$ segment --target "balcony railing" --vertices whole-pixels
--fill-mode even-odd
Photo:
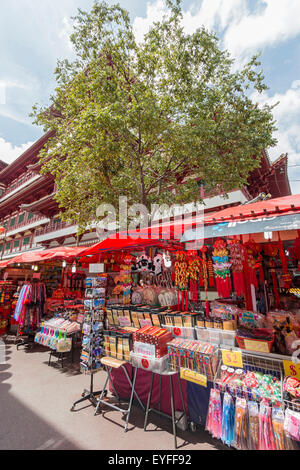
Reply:
[[[19,229],[23,229],[22,228],[37,222],[41,220],[45,219],[45,216],[37,215],[35,215],[29,219],[26,216],[24,219],[21,223],[18,223],[18,216],[16,216],[16,221],[14,225],[13,226],[9,226],[9,224],[6,229],[6,233]],[[2,225],[0,221],[0,226],[3,226],[3,223]],[[5,233],[2,234],[5,235]]]
[[[30,171],[8,186],[3,192],[0,199],[4,198],[6,195],[17,189],[25,183],[30,180],[37,175],[35,173],[31,171]]]
[[[77,225],[74,223],[69,223],[62,221],[56,223],[52,222],[40,229],[36,230],[35,235],[35,237],[41,236],[54,232],[70,227]]]

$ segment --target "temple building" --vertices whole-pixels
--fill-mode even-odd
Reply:
[[[60,220],[59,215],[60,210],[54,198],[56,190],[55,182],[52,175],[40,175],[39,153],[52,134],[48,132],[38,140],[12,163],[8,165],[0,159],[0,226],[5,227],[5,232],[0,235],[0,258],[4,260],[27,251],[38,250],[60,246],[91,245],[99,241],[95,228],[85,232],[81,237],[77,236],[78,227],[75,223],[69,224]],[[220,195],[204,195],[204,200],[207,212],[219,210],[229,206],[233,206],[250,201],[261,193],[270,194],[272,198],[291,195],[291,191],[287,171],[287,155],[283,155],[271,164],[267,151],[262,151],[261,166],[250,174],[248,185],[240,189],[233,189],[226,199]]]

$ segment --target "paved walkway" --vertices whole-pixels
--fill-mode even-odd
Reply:
[[[89,378],[79,373],[78,365],[61,368],[56,365],[47,366],[49,355],[45,348],[37,346],[32,350],[17,349],[13,342],[8,341],[6,348],[7,356],[5,365],[0,365],[0,449],[17,450],[55,449],[66,450],[173,450],[173,441],[171,421],[160,417],[151,417],[148,428],[149,432],[143,432],[144,412],[137,406],[133,406],[129,424],[128,432],[124,434],[124,420],[121,414],[109,408],[103,415],[94,416],[94,406],[87,404],[74,413],[70,411],[72,403],[79,399],[84,388],[88,388]],[[213,439],[203,429],[194,433],[178,431],[178,444],[181,450],[211,450],[226,449],[220,442]],[[99,390],[104,383],[105,373],[100,371],[95,377],[95,387]]]

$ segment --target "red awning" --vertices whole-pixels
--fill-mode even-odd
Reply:
[[[142,239],[140,238],[136,239],[129,237],[121,239],[115,235],[95,245],[86,250],[82,255],[84,257],[107,251],[137,250],[137,251],[145,248],[154,246],[160,248],[170,250],[170,251],[179,249],[181,244],[177,241],[173,241],[154,239]]]
[[[81,253],[85,251],[88,247],[75,247],[61,246],[63,247],[58,247],[41,251],[34,251],[23,253],[9,260],[5,261],[6,265],[2,266],[0,262],[0,267],[5,267],[13,264],[20,263],[34,263],[47,260],[65,260],[71,262],[77,257],[81,256]]]
[[[299,213],[300,209],[300,194],[295,195],[291,195],[279,198],[276,198],[250,204],[242,205],[231,207],[207,216],[205,219],[205,225],[219,223],[232,220],[239,220],[254,219],[258,217],[269,217]]]
[[[0,262],[0,269],[3,268],[7,267],[9,262],[10,262],[10,260],[7,260]]]

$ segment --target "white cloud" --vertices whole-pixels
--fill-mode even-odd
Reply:
[[[62,21],[63,25],[61,30],[59,31],[58,36],[66,45],[69,50],[73,52],[73,47],[72,43],[70,39],[70,35],[72,34],[73,30],[73,25],[70,19],[66,16],[65,16]]]
[[[135,17],[133,24],[133,28],[135,35],[137,41],[142,42],[145,33],[146,34],[154,22],[160,21],[166,12],[166,8],[165,5],[164,0],[157,0],[153,3],[147,3],[146,14],[146,18],[139,17]]]
[[[274,160],[284,153],[288,153],[289,175],[293,192],[300,192],[300,182],[295,180],[300,179],[300,80],[296,80],[291,83],[290,88],[284,93],[278,93],[271,95],[264,93],[262,95],[252,94],[252,100],[262,105],[265,103],[271,105],[280,102],[273,110],[273,115],[277,122],[278,131],[273,135],[278,141],[277,147],[269,149],[270,159]]]
[[[300,0],[251,0],[252,9],[247,8],[247,0],[203,0],[200,6],[199,1],[184,12],[182,24],[187,32],[193,32],[203,25],[209,30],[218,31],[222,37],[222,46],[229,51],[236,60],[238,66],[245,62],[254,52],[265,47],[291,39],[300,33]],[[163,0],[157,0],[153,2],[147,2],[146,17],[136,17],[133,23],[134,31],[138,40],[141,40],[153,22],[161,19],[166,10]]]
[[[259,0],[258,3],[261,12],[257,14],[248,12],[237,22],[231,24],[226,32],[224,39],[224,46],[236,57],[245,56],[246,54],[263,47],[273,45],[277,43],[283,42],[294,37],[300,33],[300,4],[299,0]]]
[[[221,38],[221,48],[228,49],[235,61],[235,68],[241,65],[260,49],[281,43],[300,34],[300,0],[258,0],[249,2],[251,10],[247,7],[247,0],[203,0],[200,6],[198,1],[184,12],[182,23],[186,32],[191,33],[203,25],[209,30],[218,31]],[[294,80],[291,84],[290,88],[283,93],[273,93],[253,94],[251,99],[262,104],[267,103],[271,105],[280,102],[278,106],[273,110],[274,117],[277,122],[278,131],[274,134],[278,141],[277,147],[268,151],[273,161],[283,153],[289,152],[289,166],[298,168],[294,166],[300,164],[300,80]],[[137,39],[141,40],[153,22],[161,20],[163,15],[166,11],[162,0],[158,0],[147,4],[146,18],[136,17],[133,24]],[[300,186],[298,182],[290,181],[294,192],[300,192]],[[290,177],[292,181],[294,175],[297,170],[290,170]],[[300,180],[300,166],[298,172]]]
[[[245,0],[203,0],[200,7],[196,9],[195,5],[183,13],[182,25],[187,33],[193,33],[198,27],[205,26],[207,29],[212,30],[218,28],[225,29],[231,21],[237,22],[242,19],[247,12],[245,5]],[[144,34],[148,32],[150,27],[154,22],[161,21],[163,16],[167,11],[163,0],[156,0],[153,2],[147,2],[146,15],[145,17],[135,17],[133,24],[134,33],[139,42],[143,39]]]
[[[30,147],[35,142],[29,142],[20,146],[15,146],[1,138],[0,139],[0,159],[7,163],[11,163]]]

